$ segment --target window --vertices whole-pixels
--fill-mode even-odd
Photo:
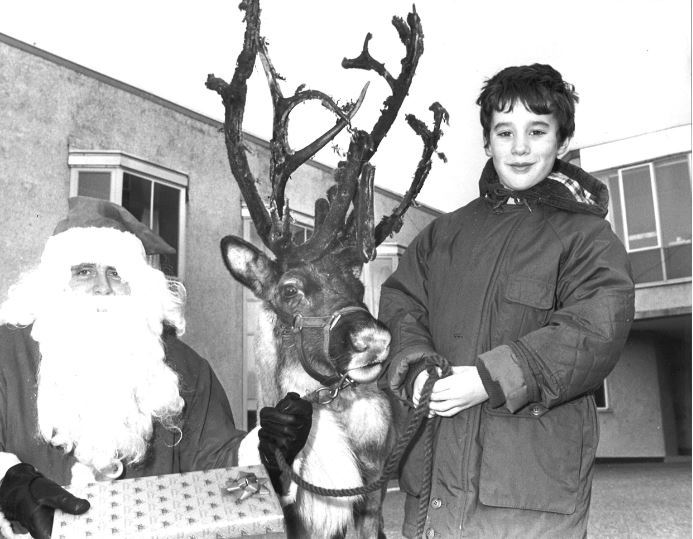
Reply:
[[[607,381],[605,380],[597,390],[596,390],[594,394],[595,402],[597,409],[601,411],[605,411],[610,409],[609,398],[607,386]]]
[[[70,196],[87,196],[104,199],[121,205],[176,249],[176,253],[171,255],[155,255],[150,257],[150,263],[170,276],[182,279],[184,270],[185,195],[188,181],[187,175],[119,152],[81,151],[71,150],[68,161],[71,171]]]
[[[622,240],[628,251],[636,283],[656,282],[691,277],[691,183],[689,154],[669,157],[651,162],[605,172],[597,176],[608,185],[610,196],[610,220],[616,233]]]
[[[364,302],[372,314],[377,317],[379,310],[379,302],[382,285],[386,280],[396,269],[400,258],[405,251],[406,247],[393,243],[386,242],[377,247],[377,258],[364,266],[361,279],[365,287]]]
[[[309,239],[312,235],[313,231],[313,226],[303,225],[299,223],[292,223],[290,226],[291,229],[293,242],[298,245],[302,244]]]

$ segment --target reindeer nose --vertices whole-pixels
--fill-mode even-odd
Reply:
[[[358,335],[350,334],[349,337],[350,344],[352,348],[355,352],[362,352],[367,351],[368,345],[362,337]]]

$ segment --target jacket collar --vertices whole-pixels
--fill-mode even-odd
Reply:
[[[492,159],[488,159],[479,181],[480,196],[492,204],[495,211],[501,212],[503,207],[511,197],[517,202],[524,204],[531,210],[533,206],[541,204],[577,213],[587,213],[605,217],[608,211],[608,190],[604,184],[580,168],[556,158],[552,171],[547,178],[531,188],[524,191],[514,191],[503,187],[499,180]]]

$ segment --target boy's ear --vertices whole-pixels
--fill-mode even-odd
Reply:
[[[571,137],[568,137],[560,144],[558,148],[557,155],[559,158],[564,155],[567,151],[569,144],[572,140]]]

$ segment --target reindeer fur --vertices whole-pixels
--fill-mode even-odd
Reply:
[[[319,262],[284,267],[264,254],[257,248],[239,238],[229,236],[222,241],[222,255],[231,274],[263,300],[258,319],[255,346],[256,371],[259,384],[259,407],[273,406],[290,391],[306,397],[322,387],[322,383],[309,375],[304,368],[301,357],[323,370],[345,369],[356,383],[342,390],[336,398],[327,404],[313,403],[313,422],[308,441],[293,463],[293,470],[309,482],[327,489],[358,488],[379,478],[390,443],[391,410],[386,396],[377,389],[374,380],[388,354],[389,332],[364,310],[341,319],[330,331],[330,351],[324,349],[323,330],[319,329],[305,335],[301,343],[283,337],[284,328],[277,313],[290,320],[296,312],[308,316],[328,316],[344,304],[359,305],[363,294],[363,288],[351,266],[336,258],[327,257]],[[353,526],[361,539],[382,535],[381,503],[382,491],[342,498],[320,496],[293,485],[288,502],[294,501],[303,532],[311,537],[343,537],[347,528]]]
[[[385,395],[377,391],[374,381],[388,352],[389,332],[371,316],[351,315],[328,334],[329,348],[326,353],[317,332],[300,332],[301,340],[281,335],[277,312],[285,325],[297,316],[322,320],[347,307],[363,308],[364,287],[357,277],[363,265],[376,257],[376,247],[401,228],[404,214],[414,201],[431,169],[431,160],[436,151],[448,113],[438,102],[431,105],[435,123],[432,130],[411,114],[406,120],[423,142],[423,152],[406,195],[392,213],[375,225],[374,206],[374,167],[369,163],[393,124],[408,93],[423,49],[423,28],[414,8],[405,19],[393,16],[392,22],[406,50],[396,79],[368,50],[371,33],[366,36],[360,55],[342,62],[343,68],[373,70],[385,79],[391,90],[370,133],[354,126],[352,120],[364,100],[367,84],[357,99],[341,107],[325,93],[300,87],[291,95],[285,97],[260,30],[260,0],[244,0],[238,7],[245,12],[246,31],[232,80],[228,82],[209,74],[206,85],[221,96],[225,111],[224,132],[230,166],[261,241],[275,256],[272,260],[256,247],[232,235],[222,240],[222,256],[231,274],[265,303],[259,324],[256,358],[262,406],[273,406],[290,390],[306,396],[321,385],[306,373],[331,381],[326,372],[347,376],[357,384],[348,387],[330,404],[314,405],[314,422],[309,440],[293,465],[306,479],[322,487],[351,488],[378,479],[390,444],[391,411]],[[293,173],[348,126],[352,134],[346,157],[335,169],[335,182],[315,204],[315,224],[312,236],[296,244],[292,230],[293,219],[284,190]],[[299,518],[313,537],[343,537],[352,518],[358,538],[382,537],[381,492],[374,492],[352,500],[320,498],[301,490],[296,493]],[[250,167],[242,128],[249,78],[259,55],[266,75],[274,109],[273,133],[270,145],[269,200],[257,189],[260,182]],[[337,116],[336,124],[302,149],[294,151],[288,143],[289,114],[301,103],[316,99]]]
[[[374,387],[353,389],[345,392],[336,401],[325,406],[314,406],[313,423],[307,443],[295,460],[293,470],[309,482],[325,488],[337,489],[363,486],[365,478],[369,482],[376,478],[382,465],[382,449],[387,445],[391,414],[388,402]],[[260,389],[259,406],[271,406],[291,390],[303,394],[316,388],[320,385],[297,365],[283,362],[278,352],[281,343],[276,331],[276,313],[265,307],[259,311],[255,348],[257,373]],[[362,497],[345,497],[339,498],[318,496],[302,489],[298,490],[293,483],[290,498],[296,501],[300,518],[309,530],[319,531],[326,537],[338,536],[355,523],[353,505],[360,502]],[[283,363],[284,369],[278,368]]]

